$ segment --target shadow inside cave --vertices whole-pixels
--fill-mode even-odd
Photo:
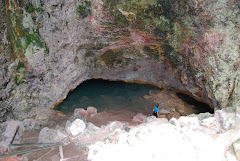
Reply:
[[[190,105],[193,105],[195,110],[198,112],[196,113],[195,114],[208,112],[212,114],[214,113],[214,109],[213,109],[206,103],[198,101],[192,97],[186,94],[179,92],[177,92],[176,95],[183,101]]]
[[[109,111],[126,111],[126,110],[147,115],[151,115],[153,107],[158,103],[152,99],[146,99],[143,97],[150,94],[157,95],[157,93],[163,92],[163,88],[159,88],[155,86],[147,84],[132,83],[128,83],[121,81],[111,81],[99,79],[93,79],[85,81],[81,84],[75,89],[69,93],[67,97],[62,103],[55,107],[54,109],[62,112],[66,114],[73,113],[76,108],[81,108],[86,109],[90,106],[97,108],[98,112]],[[194,110],[189,108],[189,109],[186,113],[195,114],[207,112],[213,113],[214,111],[207,103],[200,102],[188,95],[180,92],[174,92],[174,88],[170,93],[174,93],[178,98],[189,105],[194,105]],[[169,106],[170,107],[167,103],[170,97],[168,96],[166,100],[160,99],[160,102],[166,102],[165,107]],[[169,95],[168,91],[165,95]],[[178,102],[180,100],[174,99]],[[187,105],[185,108],[188,109]]]

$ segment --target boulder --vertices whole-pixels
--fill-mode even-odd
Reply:
[[[204,119],[201,121],[200,122],[201,125],[205,127],[210,128],[216,127],[216,118],[214,117],[211,117]]]
[[[168,120],[169,120],[174,117],[174,118],[179,119],[180,117],[180,113],[179,113],[175,111],[170,111],[167,115]]]
[[[13,120],[14,121],[10,121],[7,125],[5,132],[3,134],[4,137],[8,138],[12,138],[14,135],[18,127],[19,127],[18,132],[16,136],[17,137],[23,136],[22,135],[25,129],[22,122]]]
[[[234,109],[229,107],[230,108],[222,109],[224,110],[219,110],[215,111],[214,117],[215,117],[217,122],[218,128],[223,130],[228,130],[234,128],[238,123],[239,125],[240,121],[235,112]]]
[[[155,116],[148,116],[150,117],[146,117],[144,120],[144,124],[145,123],[151,122],[157,119]]]
[[[235,153],[238,160],[240,160],[240,139],[238,140],[237,141],[233,143],[233,148]]]
[[[116,129],[120,129],[125,130],[127,126],[127,124],[117,121],[114,121],[105,126],[101,126],[102,129],[104,129],[109,132],[115,131]]]
[[[30,130],[37,130],[41,128],[42,127],[48,123],[46,121],[31,119],[24,119],[22,122],[25,128],[29,129]]]
[[[94,132],[100,129],[100,128],[96,126],[90,122],[89,122],[86,127],[87,130],[93,132]]]
[[[87,111],[88,115],[86,116],[90,117],[95,114],[97,114],[97,109],[95,107],[89,106],[91,107],[87,107]]]
[[[178,119],[178,123],[180,127],[194,130],[198,130],[202,128],[200,128],[200,123],[197,117],[185,117],[183,116]]]
[[[85,109],[81,108],[76,108],[74,111],[74,116],[76,116],[80,114],[85,118],[88,116],[88,113]]]
[[[47,127],[45,127],[40,131],[39,135],[38,140],[39,143],[43,143],[58,142],[62,140],[67,137],[67,135],[63,130],[59,129],[50,129]]]
[[[83,117],[81,114],[74,116],[72,116],[66,121],[71,123],[77,119],[78,119],[82,120],[86,125],[86,121],[85,117]]]
[[[65,129],[66,129],[67,133],[72,134],[70,135],[75,136],[81,133],[86,127],[86,126],[83,120],[79,119],[78,119],[74,120],[74,121],[70,123],[71,122],[67,122]]]
[[[134,115],[132,121],[134,122],[138,122],[142,123],[146,117],[146,116],[141,113],[138,113],[135,117]]]
[[[197,117],[199,121],[200,121],[207,118],[212,117],[213,117],[213,114],[206,112],[206,113],[192,114],[187,116],[190,117]]]

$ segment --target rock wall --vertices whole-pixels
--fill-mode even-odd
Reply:
[[[122,0],[113,1],[107,0],[47,0],[43,1],[39,0],[28,1],[16,0],[1,1],[1,10],[3,14],[1,18],[1,52],[0,93],[1,121],[5,120],[10,113],[16,118],[20,119],[37,114],[46,109],[50,109],[66,97],[69,90],[73,89],[85,80],[93,78],[101,78],[114,80],[141,81],[155,84],[161,86],[167,85],[182,90],[191,92],[195,96],[208,102],[218,108],[229,106],[239,107],[239,40],[240,36],[239,27],[240,22],[239,13],[240,3],[234,0],[230,1],[225,0],[201,1],[183,0],[176,2],[172,0],[168,1],[152,0],[148,1]]]

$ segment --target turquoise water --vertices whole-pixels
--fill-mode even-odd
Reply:
[[[69,113],[73,112],[77,108],[82,108],[86,109],[89,106],[93,106],[97,108],[98,112],[101,112],[105,110],[117,110],[115,111],[123,110],[127,110],[149,114],[150,111],[152,111],[153,107],[156,103],[148,101],[142,97],[145,95],[147,95],[150,90],[155,91],[159,91],[159,88],[151,85],[132,83],[127,83],[120,81],[111,81],[96,79],[88,80],[79,85],[76,89],[69,93],[66,99],[62,103],[58,105],[55,109],[63,112],[64,113]]]

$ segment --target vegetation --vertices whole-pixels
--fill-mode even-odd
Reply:
[[[30,6],[27,10],[27,12],[31,13],[34,12],[35,9],[31,7]]]
[[[81,3],[82,4],[77,7],[77,11],[79,14],[81,18],[83,18],[87,17],[87,16],[92,14],[91,11],[90,7],[91,9],[91,1],[89,1],[85,0],[85,1]]]
[[[26,80],[25,75],[25,68],[24,63],[19,60],[18,63],[17,68],[16,72],[17,70],[16,75],[16,80],[15,78],[16,84],[20,85],[19,84],[25,83]]]
[[[25,68],[24,63],[19,60],[18,62],[17,69],[18,70],[22,69],[20,68]]]

